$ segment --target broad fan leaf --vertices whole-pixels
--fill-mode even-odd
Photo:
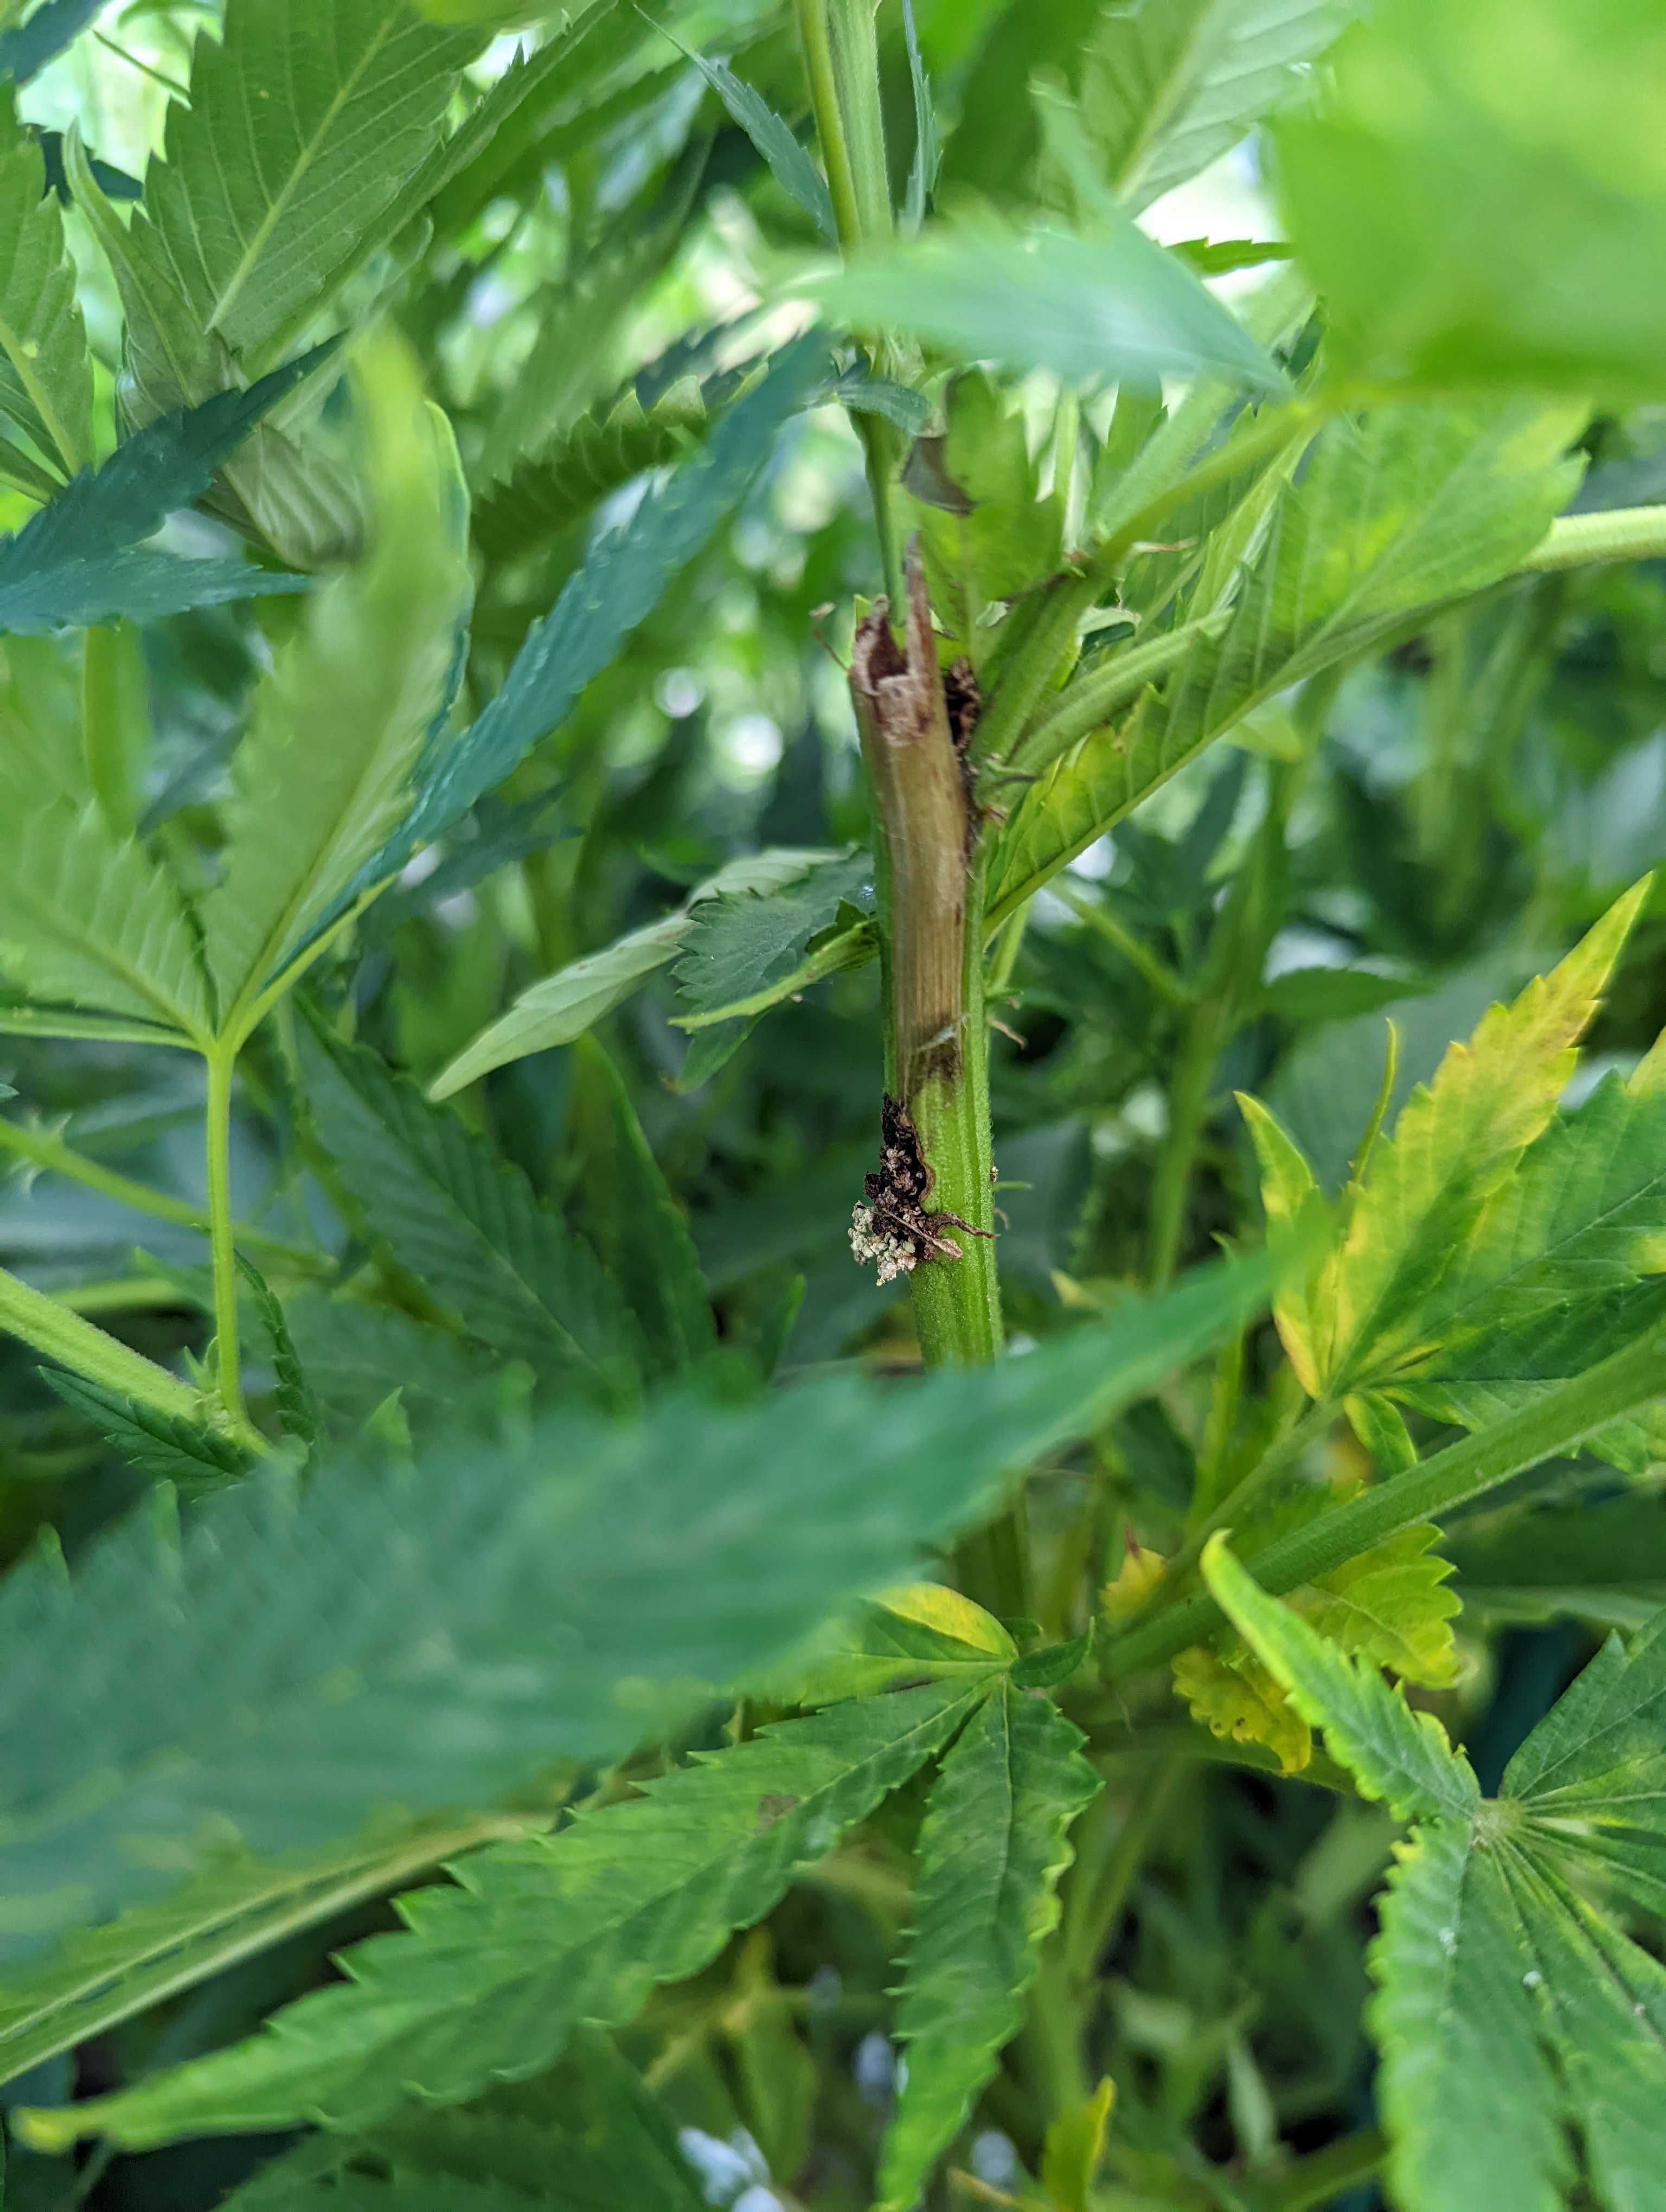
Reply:
[[[590,680],[603,670],[654,607],[669,582],[703,548],[739,501],[764,461],[778,431],[802,404],[825,368],[826,343],[812,331],[778,353],[761,381],[730,410],[704,449],[649,491],[623,527],[598,538],[550,615],[531,630],[496,698],[467,731],[438,758],[423,787],[412,817],[373,866],[378,877],[393,872],[420,843],[441,835],[514,769],[538,739],[562,719]]]
[[[429,1097],[442,1100],[501,1065],[575,1039],[672,962],[689,938],[700,905],[709,898],[768,897],[806,878],[849,868],[848,855],[809,848],[768,848],[731,862],[693,892],[683,908],[573,963],[527,988],[508,1012],[474,1038],[430,1085]]]
[[[734,1929],[762,1918],[785,1892],[800,1862],[823,1855],[952,1736],[978,1697],[963,1686],[931,1684],[888,1698],[841,1704],[810,1718],[781,1723],[642,1788],[640,1796],[586,1816],[556,1836],[493,1846],[458,1863],[455,1888],[422,1890],[399,1900],[409,1933],[375,1938],[341,1955],[346,1982],[281,2011],[261,2035],[111,2099],[33,2119],[36,2142],[97,2131],[132,2148],[212,2131],[249,2131],[312,2118],[335,2129],[359,2130],[393,2112],[406,2095],[459,2102],[499,2080],[523,2079],[554,2062],[578,2023],[625,2024],[656,1983],[682,1979],[707,1966]]]
[[[452,1111],[428,1104],[412,1084],[391,1075],[376,1054],[336,1040],[315,1020],[302,1038],[309,1110],[353,1216],[370,1239],[472,1335],[503,1357],[526,1358],[539,1374],[586,1375],[609,1396],[631,1395],[641,1362],[636,1334],[618,1285],[604,1273],[588,1246],[536,1198],[520,1170],[495,1155]]]
[[[1560,458],[1578,422],[1566,411],[1522,405],[1501,409],[1400,406],[1333,425],[1316,442],[1303,473],[1282,491],[1249,572],[1233,581],[1224,605],[1187,608],[1195,619],[1230,611],[1232,617],[1116,725],[1086,738],[1022,799],[998,842],[992,863],[989,919],[997,923],[1204,747],[1281,690],[1385,641],[1420,611],[1493,583],[1530,554],[1566,501],[1578,471]]]
[[[72,264],[67,253],[58,201],[48,193],[40,149],[17,125],[9,100],[0,94],[0,417],[70,476],[90,459],[92,376]]]
[[[1359,0],[1120,0],[1103,11],[1084,59],[1079,100],[1082,125],[1120,201],[1135,214],[1229,150],[1254,125],[1300,95],[1310,81],[1307,68],[1359,11]]]
[[[1183,264],[1128,222],[1090,237],[1051,229],[1025,235],[988,218],[929,230],[886,256],[860,258],[842,274],[817,283],[825,307],[855,329],[892,326],[973,361],[991,360],[1017,370],[1045,369],[1071,382],[1091,386],[1123,377],[1148,382],[1162,375],[1208,372],[1231,378],[1240,389],[1282,393],[1286,380],[1272,360]]]
[[[151,231],[192,325],[258,368],[314,318],[400,191],[435,146],[464,64],[478,48],[476,36],[427,25],[404,0],[229,0],[223,41],[201,38],[194,48],[189,102],[170,106],[163,155],[147,173],[143,210],[133,221]]]
[[[470,1818],[438,1817],[381,1826],[358,1836],[283,1860],[264,1861],[240,1852],[210,1860],[190,1882],[160,1903],[139,1906],[106,1924],[69,1937],[30,1977],[0,1986],[0,2081],[12,2079],[47,2059],[216,1974],[240,1958],[403,1883],[462,1850],[541,1825],[537,1815],[494,1813]]]
[[[632,2212],[704,2212],[709,2202],[699,2177],[683,2155],[676,2118],[600,2031],[581,2027],[552,2072],[488,2094],[463,2107],[437,2107],[410,2100],[362,2136],[313,2137],[225,2200],[224,2212],[590,2212],[618,2206]]]
[[[180,893],[166,871],[136,840],[118,838],[98,806],[61,798],[32,811],[9,793],[0,812],[0,966],[32,997],[103,1011],[202,1041],[210,1031],[210,994],[195,929]]]
[[[176,410],[134,433],[101,467],[80,472],[15,535],[0,540],[0,631],[35,631],[103,622],[125,614],[139,619],[261,592],[301,588],[305,580],[228,560],[186,561],[143,547],[175,509],[189,507],[206,491],[216,471],[265,414],[317,364],[316,352],[291,362],[246,391],[223,392],[198,407]]]
[[[0,1585],[0,1724],[6,1731],[8,1801],[0,1819],[0,1877],[12,1897],[41,1899],[38,1933],[155,1892],[216,1815],[262,1853],[301,1848],[348,1831],[380,1805],[484,1804],[557,1758],[605,1762],[684,1717],[716,1686],[790,1666],[830,1618],[914,1571],[920,1554],[992,1508],[1006,1474],[1047,1443],[1091,1427],[1243,1325],[1265,1304],[1271,1268],[1245,1261],[1203,1272],[1161,1299],[984,1372],[943,1375],[902,1394],[848,1375],[737,1407],[676,1395],[633,1422],[568,1409],[523,1422],[506,1442],[453,1438],[386,1469],[325,1457],[303,1492],[279,1468],[204,1501],[179,1540],[142,1514],[102,1537],[67,1581],[51,1559],[32,1559]],[[781,1468],[793,1468],[794,1510],[781,1515]]]
[[[355,385],[365,404],[373,505],[371,550],[361,566],[318,591],[298,635],[283,648],[256,693],[252,724],[236,752],[221,879],[204,904],[206,939],[228,1027],[246,1019],[265,988],[336,914],[371,856],[383,848],[405,811],[412,775],[450,708],[461,634],[472,596],[466,560],[465,507],[456,457],[444,419],[424,405],[413,371],[390,345],[377,347]]]
[[[1072,1856],[1067,1830],[1100,1789],[1100,1778],[1080,1755],[1080,1733],[1049,1703],[1003,1681],[984,1701],[948,1753],[932,1790],[920,1836],[915,1894],[896,2027],[906,2048],[906,2075],[881,2153],[878,2201],[886,2212],[912,2212],[939,2156],[953,2142],[1022,2018],[1024,1996],[1039,1966],[1041,1946],[1057,1920],[1056,1884]]]

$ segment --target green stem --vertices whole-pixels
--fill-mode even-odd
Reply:
[[[236,1053],[222,1041],[207,1055],[206,1158],[216,1333],[217,1388],[228,1416],[239,1424],[245,1419],[240,1384],[238,1310],[238,1277],[231,1200],[229,1161],[232,1087]]]
[[[1020,736],[1012,753],[1010,765],[1025,773],[1040,774],[1083,738],[1092,734],[1219,626],[1214,618],[1183,623],[1159,636],[1109,654],[1101,664],[1072,682],[1053,706],[1035,716]]]
[[[1560,517],[1538,547],[1521,565],[1523,571],[1546,572],[1615,561],[1666,557],[1666,505],[1651,505]]]
[[[1165,1289],[1173,1277],[1183,1239],[1193,1169],[1207,1115],[1213,1079],[1230,1024],[1229,1010],[1219,999],[1207,999],[1193,1006],[1188,1017],[1170,1091],[1169,1124],[1158,1154],[1151,1204],[1147,1279],[1153,1293]]]
[[[123,643],[119,632],[111,628],[92,628],[85,633],[82,668],[82,748],[88,784],[111,829],[122,836],[131,834],[137,820],[137,801],[129,744],[124,723],[121,663]]]
[[[53,1135],[0,1118],[0,1150],[10,1152],[41,1170],[60,1174],[128,1207],[191,1230],[206,1231],[211,1222],[206,1209],[126,1176],[68,1146]],[[329,1272],[315,1254],[244,1224],[238,1224],[236,1233],[241,1239],[313,1273]]]
[[[1572,1454],[1602,1429],[1651,1403],[1666,1388],[1666,1328],[1659,1328],[1580,1376],[1571,1378],[1477,1435],[1464,1438],[1253,1555],[1246,1560],[1262,1587],[1275,1596],[1311,1582],[1410,1527],[1444,1517],[1460,1506],[1549,1458]],[[1120,1637],[1100,1656],[1105,1678],[1116,1679],[1166,1660],[1213,1630],[1221,1617],[1213,1599],[1202,1594],[1170,1606]]]
[[[9,1271],[0,1269],[0,1326],[88,1380],[167,1417],[198,1422],[203,1416],[198,1394],[161,1367],[97,1328],[58,1300],[30,1286]]]
[[[167,1310],[180,1304],[184,1297],[179,1285],[160,1278],[137,1276],[88,1282],[57,1292],[60,1303],[80,1315],[114,1312]]]
[[[1297,2160],[1261,2200],[1265,2212],[1318,2212],[1343,2193],[1371,2180],[1382,2168],[1389,2150],[1386,2137],[1379,2128],[1371,2127],[1343,2138]]]
[[[1121,1920],[1134,1885],[1186,1776],[1187,1764],[1177,1758],[1167,1762],[1156,1779],[1143,1790],[1113,1834],[1109,1814],[1103,1823],[1102,1839],[1108,1847],[1096,1855],[1091,1846],[1100,1836],[1084,1842],[1067,1903],[1063,1930],[1063,1948],[1073,1974],[1091,1978]],[[1112,1802],[1108,1791],[1093,1810]]]
[[[1133,932],[1128,931],[1104,903],[1084,897],[1068,884],[1055,883],[1052,892],[1077,915],[1078,919],[1103,936],[1138,971],[1159,995],[1177,1007],[1186,1008],[1192,1005],[1192,994],[1183,980]],[[1028,908],[1018,908],[1020,917]]]

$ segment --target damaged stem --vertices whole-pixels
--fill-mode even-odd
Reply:
[[[963,760],[964,732],[952,727],[921,566],[910,553],[904,645],[893,638],[888,603],[879,601],[855,634],[851,688],[874,800],[886,1034],[886,1104],[881,1175],[869,1178],[866,1234],[888,1242],[880,1263],[909,1273],[921,1347],[928,1364],[988,1362],[1003,1341],[994,1237],[994,1200],[982,951],[982,865]]]

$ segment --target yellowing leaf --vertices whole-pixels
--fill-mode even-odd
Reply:
[[[1160,1553],[1137,1547],[1129,1552],[1117,1576],[1103,1588],[1100,1602],[1108,1619],[1114,1623],[1134,1615],[1163,1576],[1167,1562]]]
[[[1104,2154],[1105,2139],[1115,2100],[1115,2082],[1107,2075],[1089,2098],[1061,2112],[1048,2129],[1041,2169],[1042,2185],[1058,2212],[1090,2212],[1091,2187]]]
[[[1299,1773],[1310,1762],[1312,1746],[1310,1727],[1290,1706],[1284,1692],[1261,1662],[1240,1646],[1235,1656],[1223,1656],[1201,1645],[1179,1654],[1171,1663],[1175,1686],[1199,1721],[1224,1740],[1262,1744],[1275,1753],[1286,1774]]]

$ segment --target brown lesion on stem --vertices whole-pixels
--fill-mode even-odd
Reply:
[[[854,1207],[850,1236],[853,1255],[860,1263],[876,1262],[881,1285],[930,1259],[963,1257],[962,1247],[948,1232],[952,1229],[986,1238],[993,1235],[949,1211],[931,1212],[925,1206],[936,1177],[922,1156],[917,1131],[909,1115],[887,1092],[882,1104],[881,1169],[864,1176],[866,1202]]]
[[[910,548],[907,574],[909,599],[903,645],[893,636],[889,604],[882,598],[857,629],[849,682],[874,797],[888,885],[889,973],[894,1062],[890,1086],[904,1109],[910,1109],[922,1085],[937,1075],[954,1081],[960,1069],[968,857],[976,827],[963,767],[965,744],[976,720],[976,686],[956,683],[952,720],[950,692],[939,667],[923,569],[916,548]]]

